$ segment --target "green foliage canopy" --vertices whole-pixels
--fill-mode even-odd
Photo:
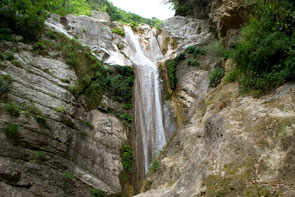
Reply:
[[[259,0],[256,5],[255,13],[251,18],[249,24],[242,29],[242,39],[236,46],[231,55],[231,57],[237,62],[237,68],[241,74],[240,80],[242,88],[242,92],[254,92],[257,94],[261,94],[266,92],[281,85],[287,81],[295,79],[295,8],[295,2],[286,0],[279,1],[273,0],[265,1]]]

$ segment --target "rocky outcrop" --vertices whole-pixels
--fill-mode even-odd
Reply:
[[[171,18],[166,20],[162,22],[161,28],[164,32],[164,36],[166,31],[167,38],[168,37],[172,37],[176,42],[176,44],[178,51],[183,51],[186,47],[196,45],[204,44],[212,35],[209,31],[209,27],[207,25],[205,20],[196,19],[191,17],[176,16],[176,17]],[[164,43],[165,38],[164,40],[159,42],[160,43]],[[160,44],[163,45],[165,44]]]
[[[212,0],[210,6],[210,11],[209,18],[214,28],[214,32],[216,32],[219,39],[224,41],[228,46],[232,46],[239,36],[240,30],[244,23],[248,21],[251,9],[249,8],[252,6],[245,4],[247,3],[243,0],[231,0],[227,1],[223,0]]]
[[[109,194],[122,192],[119,175],[123,168],[121,163],[120,150],[127,138],[121,121],[113,115],[95,110],[87,112],[69,90],[71,85],[75,85],[77,77],[72,67],[66,64],[59,51],[51,51],[46,55],[41,55],[31,50],[33,46],[20,43],[16,44],[1,42],[1,51],[6,53],[11,52],[16,58],[12,61],[4,60],[1,64],[0,76],[8,74],[13,78],[9,94],[1,95],[0,132],[0,194],[7,197],[46,196],[92,196],[91,192],[101,190]],[[15,102],[21,108],[19,116],[12,113],[5,106],[11,101]],[[18,125],[16,129],[10,128],[14,125]]]
[[[119,24],[114,22],[114,23],[107,20],[107,14],[102,14],[97,12],[93,12],[92,17],[84,16],[66,15],[68,16],[61,17],[57,15],[51,15],[51,17],[47,19],[46,24],[50,27],[54,29],[67,35],[71,38],[76,38],[80,41],[82,45],[90,47],[93,53],[97,58],[105,63],[109,64],[128,65],[132,65],[131,61],[127,58],[121,50],[127,46],[128,46],[122,37],[118,35],[112,33],[111,26],[116,26]],[[123,28],[120,24],[119,28]]]
[[[151,191],[138,196],[202,196],[209,196],[221,194],[232,196],[250,196],[266,194],[270,195],[291,196],[295,194],[294,179],[294,152],[295,148],[293,143],[295,127],[294,84],[287,84],[280,88],[275,93],[259,99],[251,97],[239,97],[237,84],[221,85],[208,95],[193,117],[191,124],[178,131],[159,158],[160,166],[157,173],[150,173],[145,181],[144,188]]]

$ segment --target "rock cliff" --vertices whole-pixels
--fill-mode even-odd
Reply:
[[[121,159],[122,147],[136,135],[131,132],[132,112],[131,105],[132,95],[118,94],[119,85],[127,83],[121,79],[133,63],[129,58],[134,53],[122,34],[115,33],[116,29],[124,28],[120,23],[110,21],[108,16],[103,13],[93,12],[92,17],[68,15],[63,17],[56,15],[51,15],[46,22],[48,29],[42,33],[42,42],[32,44],[5,42],[0,42],[0,188],[0,196],[10,197],[55,196],[100,196],[102,191],[109,195],[118,194],[123,191],[133,195],[134,191],[131,182],[136,180],[127,176]],[[165,98],[161,99],[167,112],[173,111],[165,121],[175,120],[179,125],[175,133],[169,133],[170,140],[156,160],[156,167],[152,167],[143,182],[140,197],[158,197],[235,196],[295,196],[295,156],[295,83],[288,83],[269,94],[259,98],[240,95],[238,83],[222,83],[216,88],[209,88],[208,76],[210,71],[218,66],[228,67],[229,61],[224,62],[218,53],[206,54],[201,51],[214,40],[214,33],[229,46],[233,45],[238,36],[241,25],[248,20],[249,10],[244,1],[232,0],[213,0],[207,3],[200,15],[178,16],[165,20],[157,31],[145,24],[135,28],[136,35],[141,42],[144,54],[154,61],[162,61],[159,66]],[[177,63],[174,72],[177,83],[172,89],[168,64],[173,58]],[[197,55],[189,52],[188,47],[194,47],[200,50]],[[203,19],[208,16],[215,32],[210,32],[209,22]],[[187,1],[186,7],[198,1]],[[123,91],[130,94],[130,88]],[[132,169],[136,169],[133,163]]]
[[[115,102],[104,94],[101,107],[102,111],[97,108],[89,111],[82,92],[78,98],[74,91],[79,80],[77,72],[65,58],[62,44],[70,44],[66,37],[48,31],[49,37],[44,35],[45,45],[38,43],[32,46],[31,44],[0,42],[2,58],[0,74],[1,80],[0,150],[0,196],[12,197],[25,196],[92,196],[101,190],[107,193],[118,193],[122,192],[119,176],[123,168],[122,166],[120,150],[127,139],[126,130],[121,120],[115,115],[115,111],[122,111],[122,103]],[[83,55],[84,52],[80,51],[80,61],[86,62],[90,56]],[[3,91],[9,86],[10,92]],[[55,49],[49,48],[55,46]]]
[[[291,141],[294,137],[294,84],[287,84],[272,94],[259,99],[251,97],[239,97],[238,84],[228,84],[219,87],[207,95],[192,118],[191,123],[178,131],[159,157],[160,167],[156,173],[150,172],[144,184],[144,190],[149,190],[148,192],[138,196],[216,196],[220,195],[233,196],[250,196],[261,195],[268,196],[294,196],[294,145]]]

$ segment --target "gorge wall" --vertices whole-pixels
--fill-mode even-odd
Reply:
[[[206,6],[199,13],[196,5],[200,2],[187,0],[182,5],[193,7],[193,13],[188,16],[177,16],[164,21],[158,30],[151,28],[147,25],[141,25],[134,30],[143,54],[158,65],[160,74],[161,102],[166,126],[171,123],[166,145],[155,159],[157,166],[152,165],[144,179],[129,174],[126,170],[122,158],[122,148],[127,143],[131,144],[133,155],[132,173],[140,170],[135,166],[136,148],[134,123],[130,114],[134,114],[131,104],[134,97],[120,93],[121,84],[133,85],[134,83],[121,79],[129,77],[130,69],[136,61],[131,58],[135,50],[124,36],[111,32],[116,28],[124,28],[120,23],[109,21],[109,16],[104,13],[93,12],[92,17],[68,15],[64,17],[52,15],[46,20],[47,30],[42,35],[43,42],[35,44],[25,44],[21,40],[16,43],[0,41],[1,62],[0,67],[1,94],[0,99],[0,195],[7,197],[58,196],[99,196],[105,194],[111,196],[120,196],[123,192],[132,197],[141,185],[141,192],[136,196],[152,197],[236,196],[295,196],[295,144],[295,83],[289,83],[262,97],[240,96],[238,83],[222,83],[216,88],[208,88],[210,70],[222,66],[228,72],[234,65],[231,60],[224,61],[218,52],[201,53],[196,56],[186,50],[190,45],[203,49],[220,39],[228,46],[232,46],[239,37],[240,26],[248,19],[249,9],[241,0],[220,0],[204,1]],[[171,87],[168,64],[180,55],[175,70],[175,76],[178,80],[175,88]],[[188,59],[197,58],[199,64],[194,66],[190,65]]]

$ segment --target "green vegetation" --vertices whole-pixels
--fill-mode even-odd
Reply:
[[[125,126],[131,125],[129,124],[131,123],[133,119],[132,118],[128,112],[124,112],[120,117],[121,118],[124,125]]]
[[[36,114],[35,119],[39,125],[45,128],[50,129],[50,128],[47,122],[47,118],[45,116],[41,115],[37,115]]]
[[[154,156],[151,163],[148,168],[148,172],[149,171],[155,172],[159,169],[160,163],[158,159],[157,156]]]
[[[41,126],[50,130],[51,129],[47,122],[47,118],[46,117],[34,104],[32,104],[26,107],[26,113],[29,114],[33,115],[37,123]]]
[[[214,40],[215,41],[210,42],[210,44],[209,44],[204,47],[207,54],[211,55],[212,56],[222,56],[220,55],[224,56],[225,51],[222,41],[218,41]]]
[[[103,191],[99,190],[92,188],[94,189],[90,189],[92,190],[90,191],[93,196],[96,197],[105,197],[105,193]]]
[[[17,123],[9,122],[11,123],[7,123],[4,129],[5,134],[8,139],[16,139],[18,137],[19,133],[18,132],[20,127],[21,126]]]
[[[82,136],[87,136],[87,132],[85,130],[81,130],[79,131]]]
[[[1,96],[8,93],[10,90],[10,86],[13,80],[12,76],[8,74],[9,75],[0,75],[0,96]]]
[[[206,185],[206,192],[204,196],[209,197],[213,196],[220,197],[226,196],[227,197],[246,196],[244,197],[263,196],[273,196],[271,197],[281,196],[283,189],[277,189],[276,192],[273,192],[271,186],[256,181],[257,176],[255,166],[256,162],[252,158],[248,157],[246,159],[238,158],[236,162],[224,165],[223,174],[219,173],[210,174],[205,178],[204,185]]]
[[[177,80],[178,82],[176,75],[176,71],[177,63],[175,61],[171,60],[167,62],[167,67],[169,80],[171,89],[173,90],[176,88]]]
[[[33,45],[33,50],[38,51],[40,55],[41,54],[47,54],[48,51],[46,45],[46,41],[44,40],[37,42]]]
[[[209,77],[209,87],[216,87],[220,84],[222,77],[223,79],[224,73],[224,69],[221,67],[219,67],[215,69],[210,72]]]
[[[117,28],[114,28],[112,29],[112,33],[115,33],[124,37],[125,36],[125,32],[124,29],[116,27]]]
[[[131,21],[130,26],[134,32],[135,30],[136,32],[138,25],[139,27],[139,23],[137,22],[132,22]]]
[[[261,95],[279,86],[288,81],[295,79],[295,24],[294,20],[295,16],[295,2],[286,0],[279,1],[273,0],[264,1],[260,0],[255,5],[255,15],[251,17],[249,24],[242,29],[242,39],[238,42],[230,55],[235,61],[237,64],[237,70],[239,73],[239,80],[241,87],[241,93],[247,93],[251,92],[256,95]]]
[[[175,16],[179,15],[181,16],[185,16],[194,14],[194,8],[200,9],[208,6],[209,1],[207,0],[199,0],[187,1],[188,3],[185,2],[181,0],[166,0],[166,3],[168,3],[172,4],[173,8],[175,11]]]
[[[36,160],[40,161],[44,161],[45,157],[45,152],[43,151],[35,151],[33,155]]]
[[[57,36],[53,30],[49,30],[45,32],[45,35],[51,39],[56,40],[57,38]]]
[[[86,99],[89,109],[92,109],[96,107],[100,104],[103,94],[107,94],[111,98],[119,102],[123,102],[128,103],[132,100],[132,95],[134,79],[134,73],[133,68],[125,66],[125,67],[116,65],[112,66],[107,66],[95,58],[88,47],[82,47],[80,43],[75,40],[68,40],[64,35],[58,34],[57,41],[60,43],[57,45],[47,46],[51,50],[62,50],[62,55],[67,63],[73,67],[77,75],[78,79],[75,85],[70,85],[68,88],[73,95],[77,97],[83,93],[88,97]]]
[[[64,172],[64,176],[65,180],[67,180],[71,181],[75,180],[76,177],[69,171],[67,170],[65,171]]]
[[[174,59],[177,63],[180,62],[180,61],[185,59],[186,58],[185,53],[179,53],[181,54],[177,55],[175,59]]]
[[[56,112],[65,113],[67,109],[65,106],[61,106],[56,108],[55,109]]]
[[[17,117],[20,116],[21,110],[19,106],[15,103],[14,102],[11,102],[7,103],[4,107],[4,109],[12,115]]]
[[[131,173],[133,158],[132,154],[132,150],[131,145],[127,144],[126,143],[123,149],[122,160],[123,167],[125,171],[129,174]]]
[[[0,40],[3,40],[13,42],[15,41],[15,36],[13,34],[12,30],[8,28],[0,28]]]
[[[93,129],[94,129],[94,126],[91,122],[87,121],[86,120],[85,124],[88,128]]]
[[[16,60],[12,60],[11,63],[16,66],[19,67],[21,66],[20,62]]]
[[[0,60],[6,60],[10,61],[14,60],[15,57],[14,57],[13,53],[8,52],[6,53],[0,53]]]
[[[20,0],[16,1],[10,0],[5,1],[0,1],[0,9],[1,7],[0,16],[0,40],[6,40],[13,41],[14,39],[13,34],[17,34],[22,36],[25,41],[34,41],[38,40],[39,36],[42,31],[44,27],[44,20],[48,15],[45,11],[62,15],[71,14],[81,15],[82,14],[89,15],[91,10],[89,5],[87,4],[86,0],[45,0],[36,1],[30,0]]]
[[[75,85],[71,85],[66,88],[74,95],[77,96],[78,94],[78,87]]]
[[[125,110],[130,110],[132,107],[133,106],[129,103],[125,104],[123,106],[124,111]]]
[[[190,46],[186,48],[185,52],[191,54],[195,55],[194,56],[195,59],[199,54],[203,55],[207,52],[202,48],[201,48],[194,46]]]
[[[198,66],[199,64],[198,60],[194,58],[188,58],[187,60],[187,64],[190,66]]]
[[[16,1],[10,0],[5,1],[0,1],[0,40],[15,41],[15,35],[21,35],[26,42],[35,41],[39,41],[40,35],[44,28],[44,21],[48,16],[47,12],[58,14],[63,16],[68,14],[83,15],[90,15],[91,9],[105,11],[108,13],[113,21],[118,21],[125,24],[130,23],[139,24],[143,23],[155,26],[161,23],[161,21],[155,18],[150,19],[144,18],[136,14],[129,13],[116,7],[108,0],[102,0],[99,8],[97,0],[44,0],[37,1],[33,0],[20,0]],[[57,37],[48,30],[47,36],[55,40]],[[117,31],[120,35],[123,35],[121,31]],[[85,28],[82,32],[86,32]]]
[[[235,68],[232,69],[225,74],[224,78],[224,82],[225,84],[230,83],[236,81],[240,80],[239,79],[238,76],[239,78],[239,73],[237,69]]]

